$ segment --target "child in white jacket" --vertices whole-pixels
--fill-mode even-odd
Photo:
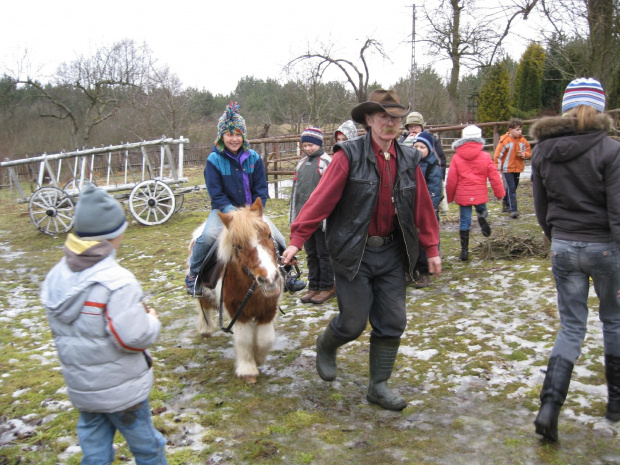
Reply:
[[[148,399],[153,383],[153,373],[151,359],[146,349],[157,340],[161,326],[157,313],[142,302],[142,290],[134,275],[116,262],[115,253],[120,245],[127,222],[123,210],[116,200],[106,192],[89,184],[82,192],[75,211],[74,234],[69,234],[65,243],[65,255],[49,273],[44,281],[41,296],[53,334],[70,400],[79,411],[77,430],[79,442],[83,453],[82,464],[110,463],[114,461],[113,439],[117,429],[123,435],[138,464],[167,464],[164,454],[165,438],[153,426]]]

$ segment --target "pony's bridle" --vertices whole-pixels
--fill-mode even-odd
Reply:
[[[258,284],[257,280],[251,271],[241,261],[239,255],[239,246],[233,246],[235,255],[245,273],[252,278],[253,284],[247,292],[245,297],[226,329],[223,324],[223,284],[229,264],[227,262],[222,278],[222,288],[220,292],[219,315],[219,321],[221,330],[227,333],[233,333],[232,328],[235,323],[240,316],[245,306],[253,294]],[[281,261],[281,258],[278,253],[276,240],[272,237],[272,241],[274,246],[274,251],[277,259],[278,269],[284,268],[280,265]],[[279,305],[278,307],[281,313],[285,314]],[[299,269],[295,266],[297,273],[299,273]]]

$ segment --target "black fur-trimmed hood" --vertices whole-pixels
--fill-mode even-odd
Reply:
[[[594,122],[591,127],[585,129],[585,131],[577,132],[577,119],[574,117],[547,117],[540,120],[533,125],[530,130],[530,134],[535,140],[540,141],[551,138],[581,134],[591,132],[604,131],[608,132],[613,129],[613,120],[608,114],[600,114],[595,117]]]
[[[553,117],[543,118],[532,126],[530,133],[538,142],[534,150],[533,159],[540,157],[554,163],[564,163],[591,152],[602,141],[607,138],[607,133],[613,126],[611,118],[605,114],[598,114],[591,125],[580,132],[577,128],[577,119],[573,117]]]

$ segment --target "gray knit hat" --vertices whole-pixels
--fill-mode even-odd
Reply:
[[[99,241],[116,238],[124,232],[128,224],[123,210],[120,204],[108,193],[88,182],[80,193],[79,199],[75,209],[74,218],[74,232],[79,238],[95,241]]]

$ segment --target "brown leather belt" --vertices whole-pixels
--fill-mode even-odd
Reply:
[[[369,236],[366,241],[366,244],[370,247],[379,247],[387,245],[391,243],[394,239],[394,234],[391,234],[387,236]]]

